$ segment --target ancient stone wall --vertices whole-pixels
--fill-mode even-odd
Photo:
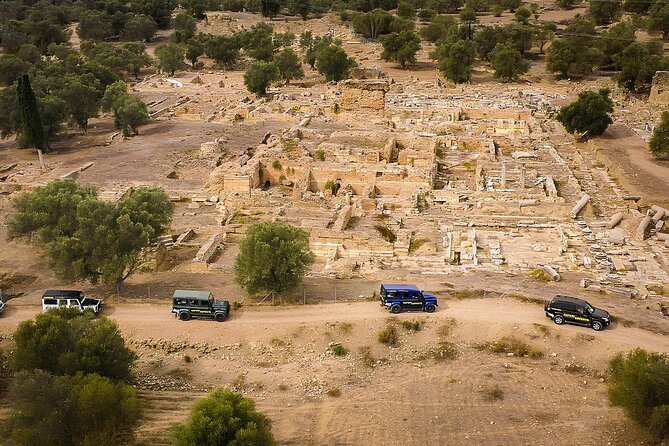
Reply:
[[[652,102],[660,102],[665,103],[669,101],[669,71],[658,71],[653,78],[649,100]]]
[[[347,111],[362,110],[367,110],[379,112],[383,112],[385,105],[385,95],[389,88],[389,82],[385,80],[363,80],[349,79],[341,83],[341,105],[342,109]]]

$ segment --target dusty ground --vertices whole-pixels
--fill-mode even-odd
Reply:
[[[168,426],[184,419],[193,400],[205,394],[202,390],[221,385],[233,387],[255,398],[260,409],[272,419],[278,444],[383,444],[390,445],[453,444],[462,445],[643,444],[635,428],[626,422],[620,410],[608,407],[604,377],[608,359],[614,354],[637,346],[669,354],[669,338],[636,328],[629,328],[616,324],[599,334],[583,327],[553,325],[544,317],[541,306],[500,298],[484,299],[443,300],[436,314],[407,314],[391,317],[374,302],[343,303],[280,308],[243,308],[222,324],[204,321],[181,322],[172,318],[167,304],[126,304],[110,306],[104,313],[118,322],[126,339],[141,353],[137,373],[144,389],[141,394],[148,411],[138,436],[154,444],[168,444]],[[480,350],[475,346],[504,337],[516,337],[542,353],[537,359],[496,354]],[[34,306],[16,307],[2,322],[0,335],[10,334],[19,321],[33,317],[40,309]],[[398,347],[388,347],[376,342],[377,333],[388,324],[396,325],[400,339]],[[458,353],[456,359],[441,359],[438,353],[442,341],[452,342]],[[340,358],[327,352],[330,342],[340,342],[350,353]],[[408,332],[399,324],[408,320],[422,321],[420,332]],[[495,388],[501,389],[496,398],[490,396]],[[572,435],[564,437],[565,427]]]

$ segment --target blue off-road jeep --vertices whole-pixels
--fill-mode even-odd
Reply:
[[[382,306],[390,310],[390,312],[395,314],[399,313],[403,310],[410,311],[423,311],[431,313],[435,311],[438,304],[437,297],[429,293],[421,291],[416,285],[403,284],[382,284],[380,291],[380,298]]]

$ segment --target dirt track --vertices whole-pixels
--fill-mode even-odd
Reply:
[[[639,329],[615,325],[600,333],[578,326],[556,326],[546,319],[540,306],[507,299],[444,300],[435,314],[415,313],[390,316],[374,302],[345,303],[271,308],[247,308],[234,312],[230,320],[222,324],[206,321],[181,322],[170,316],[168,304],[124,304],[107,307],[105,314],[117,321],[130,344],[139,351],[138,376],[158,375],[191,385],[195,391],[185,392],[168,388],[142,391],[148,412],[139,436],[153,444],[168,444],[168,427],[186,418],[191,402],[205,393],[197,390],[226,384],[253,397],[274,423],[274,432],[280,444],[380,444],[397,445],[430,444],[476,445],[563,444],[639,444],[636,431],[624,419],[619,410],[608,408],[605,385],[600,379],[612,354],[639,346],[651,350],[669,353],[669,338]],[[515,337],[544,352],[543,359],[507,357],[478,350],[475,345],[503,337]],[[422,320],[424,329],[416,333],[407,332],[397,323],[400,345],[392,349],[377,342],[376,335],[386,324],[406,320]],[[9,334],[21,320],[29,319],[40,311],[34,305],[10,308],[0,324],[0,334]],[[159,347],[147,348],[146,341],[204,343],[214,349],[205,355],[190,347],[171,353]],[[459,353],[455,360],[437,360],[425,354],[444,338],[455,344]],[[351,352],[342,358],[327,353],[329,342],[340,342]],[[495,385],[504,390],[502,399],[489,401],[485,393]],[[377,363],[371,367],[363,365],[361,349],[367,347]],[[578,433],[571,439],[556,440],[565,428]],[[336,388],[342,393],[340,397],[327,396],[326,390]],[[577,371],[565,372],[567,365],[578,365]],[[192,363],[184,361],[185,354],[192,357]],[[453,327],[448,334],[442,328]]]

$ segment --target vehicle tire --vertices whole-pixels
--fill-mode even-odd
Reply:
[[[395,304],[390,307],[390,312],[394,314],[397,314],[401,312],[401,307],[399,304]]]
[[[426,312],[431,313],[435,312],[436,308],[436,306],[432,304],[428,304],[427,306],[426,304],[425,310]]]
[[[227,316],[225,314],[221,313],[217,313],[215,316],[215,321],[220,322],[224,322],[227,318]]]
[[[187,312],[183,312],[179,313],[179,319],[183,321],[186,321],[190,319],[190,314]]]
[[[591,326],[593,330],[597,331],[601,331],[603,329],[603,325],[601,322],[597,321],[593,321]]]
[[[560,315],[556,315],[553,319],[554,323],[558,325],[562,325],[564,322],[564,317]]]

